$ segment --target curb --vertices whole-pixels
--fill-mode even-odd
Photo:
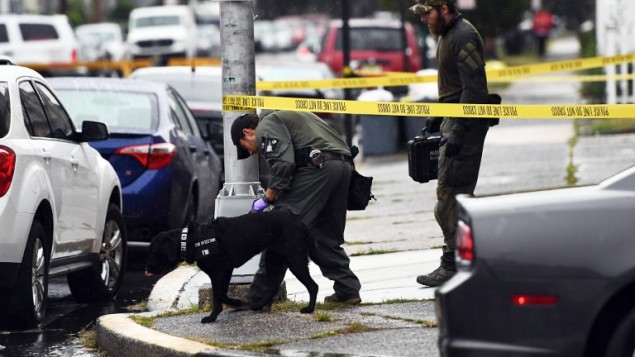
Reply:
[[[116,357],[125,357],[132,356],[145,357],[168,356],[196,356],[201,354],[212,355],[219,350],[211,346],[191,340],[173,336],[139,325],[129,318],[133,314],[113,314],[101,316],[97,321],[96,328],[97,344],[99,348],[107,352],[109,356]]]

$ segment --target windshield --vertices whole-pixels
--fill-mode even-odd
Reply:
[[[75,89],[58,89],[57,92],[76,126],[80,128],[84,120],[103,122],[108,125],[110,132],[146,132],[156,130],[158,124],[157,103],[156,98],[153,94],[147,93],[120,92],[110,91],[91,91]]]
[[[142,17],[137,19],[135,23],[135,27],[145,27],[164,26],[179,25],[182,19],[178,16],[155,16],[153,17]]]
[[[351,50],[366,51],[401,51],[402,43],[402,34],[399,28],[382,28],[378,27],[370,28],[358,28],[350,28],[350,44]],[[336,50],[342,50],[342,40],[341,31],[338,31],[338,37],[336,43]]]

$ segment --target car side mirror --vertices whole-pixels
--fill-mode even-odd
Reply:
[[[91,121],[83,121],[82,124],[81,141],[87,141],[85,142],[107,140],[109,137],[109,132],[106,124],[101,122]]]

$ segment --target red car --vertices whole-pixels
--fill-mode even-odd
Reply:
[[[380,71],[415,72],[421,69],[422,63],[421,55],[414,29],[409,23],[405,23],[406,46],[403,45],[403,39],[401,23],[399,20],[387,19],[350,19],[349,23],[350,31],[350,67],[355,70]],[[324,36],[316,60],[327,64],[336,75],[341,75],[343,64],[342,39],[341,30],[342,20],[332,20]],[[407,61],[404,69],[404,55]]]

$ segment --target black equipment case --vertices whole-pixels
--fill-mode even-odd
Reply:
[[[431,180],[437,179],[439,154],[439,145],[441,137],[440,135],[430,135],[424,129],[422,132],[422,136],[417,136],[407,143],[408,153],[408,166],[409,176],[415,181],[421,183],[425,183]]]

